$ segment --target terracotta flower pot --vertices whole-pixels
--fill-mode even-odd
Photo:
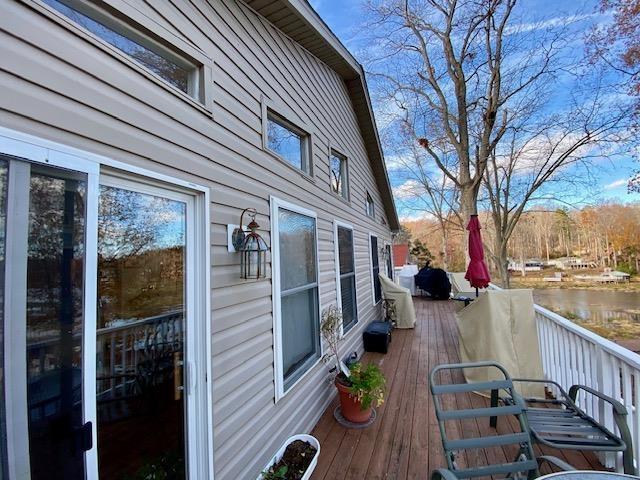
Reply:
[[[365,423],[370,419],[372,412],[372,406],[364,410],[361,409],[361,402],[355,398],[350,397],[350,391],[349,387],[343,384],[336,378],[335,384],[338,390],[340,398],[341,411],[344,418],[353,423]]]

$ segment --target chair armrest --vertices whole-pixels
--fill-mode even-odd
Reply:
[[[545,385],[552,385],[557,388],[564,398],[569,398],[569,395],[567,393],[559,383],[555,381],[546,379],[540,379],[518,378],[514,378],[512,380],[515,384],[516,382],[525,383],[537,383]]]
[[[628,412],[625,406],[620,402],[603,393],[596,390],[590,387],[582,385],[573,385],[569,391],[569,396],[572,402],[575,402],[579,390],[582,390],[608,403],[612,406],[614,420],[618,428],[620,438],[624,444],[625,450],[623,454],[623,460],[624,470],[626,474],[637,475],[638,471],[634,466],[633,441],[627,421]]]
[[[582,385],[573,385],[569,391],[569,395],[570,399],[574,402],[576,401],[578,391],[582,390],[595,396],[603,400],[612,405],[615,414],[620,415],[626,416],[628,412],[626,408],[623,404],[609,396],[598,391],[590,387]]]
[[[576,471],[575,467],[554,456],[542,455],[537,458],[538,464],[541,467],[544,463],[548,463],[553,466],[563,471]]]
[[[445,469],[437,469],[432,472],[431,476],[431,480],[458,480],[458,478],[451,470]]]

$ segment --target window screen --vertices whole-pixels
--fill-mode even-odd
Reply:
[[[280,261],[280,283],[282,347],[284,391],[289,388],[313,365],[320,355],[320,345],[318,307],[318,289],[316,247],[316,219],[281,207],[278,212],[278,230]]]
[[[353,327],[357,322],[357,313],[355,273],[354,260],[354,250],[353,231],[349,228],[338,226],[337,231],[339,270],[339,287],[338,291],[343,318],[343,333],[345,333]]]
[[[376,236],[370,236],[371,251],[372,273],[373,278],[374,294],[374,303],[378,303],[381,299],[381,287],[379,277],[380,268],[379,264],[378,247],[378,240]]]

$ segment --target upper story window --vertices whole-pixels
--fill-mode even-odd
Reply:
[[[198,100],[202,100],[199,85],[200,68],[188,60],[87,0],[42,0],[48,5],[112,46],[123,52],[170,84]]]
[[[348,198],[347,169],[347,157],[341,154],[332,149],[331,151],[330,160],[331,189],[335,193],[346,199]]]
[[[366,214],[370,217],[374,218],[375,216],[375,205],[373,200],[370,194],[367,191],[366,196]]]
[[[281,117],[270,111],[267,112],[267,130],[266,147],[289,164],[294,167],[309,175],[313,174],[312,173],[309,151],[309,135],[301,129],[295,126]]]

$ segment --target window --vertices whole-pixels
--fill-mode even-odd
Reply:
[[[356,289],[355,274],[353,229],[349,226],[342,224],[336,222],[335,235],[334,239],[336,246],[336,277],[337,303],[342,312],[343,318],[342,330],[343,334],[350,330],[357,322],[357,312]]]
[[[311,175],[312,171],[309,159],[309,135],[305,132],[268,110],[267,117],[267,130],[266,147],[290,165],[306,174]]]
[[[332,149],[330,157],[330,179],[332,191],[337,194],[346,199],[348,198],[347,171],[347,159],[345,156],[338,153]]]
[[[387,275],[390,279],[394,280],[394,271],[392,251],[391,246],[390,244],[386,244],[385,247],[385,259],[387,271]]]
[[[372,283],[374,298],[374,305],[380,302],[382,296],[381,291],[381,286],[379,276],[380,268],[379,264],[378,245],[378,239],[375,235],[370,235],[370,251],[371,255],[372,275]]]
[[[369,193],[367,191],[366,198],[366,213],[369,217],[374,218],[375,216],[375,205],[373,200]]]
[[[272,215],[273,263],[276,267],[273,272],[274,297],[275,345],[274,351],[276,368],[276,398],[280,398],[320,359],[319,308],[317,246],[316,219],[315,213],[276,199],[272,198]]]
[[[195,98],[201,100],[199,89],[199,69],[196,65],[154,40],[140,32],[86,0],[42,0],[48,5],[109,44],[126,54],[173,86]]]

